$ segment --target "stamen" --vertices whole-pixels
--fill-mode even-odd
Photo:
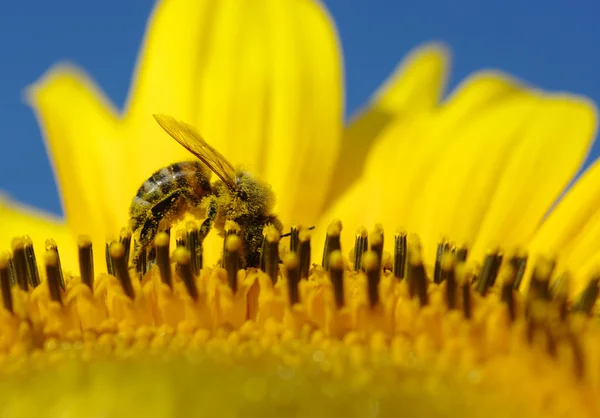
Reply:
[[[374,232],[381,236],[381,239],[383,243],[384,239],[385,232],[382,224],[378,223],[374,225],[373,232]]]
[[[16,274],[17,283],[22,290],[28,291],[28,280],[27,263],[25,253],[25,243],[23,238],[15,238],[12,242],[12,246],[14,262]]]
[[[56,253],[57,261],[57,266],[59,274],[58,277],[60,286],[63,291],[65,290],[65,282],[63,274],[62,266],[61,265],[60,256],[57,244],[54,240],[54,239],[49,238],[51,239],[47,239],[45,243],[45,247],[46,251],[50,250],[55,252]]]
[[[111,246],[117,241],[108,241],[105,245],[105,256],[107,271],[110,275],[116,276],[115,269],[112,258],[110,252]],[[145,261],[146,255],[146,251],[142,251],[144,262],[142,269],[141,267],[142,274],[146,274],[146,265]],[[141,261],[142,256],[139,261],[137,262]]]
[[[458,285],[462,288],[463,314],[466,319],[470,319],[472,315],[471,285],[470,284],[471,278],[469,274],[465,263],[458,263],[455,268],[455,273]]]
[[[465,245],[461,246],[456,250],[456,258],[457,262],[464,262],[467,260],[468,254],[468,249]]]
[[[593,277],[589,282],[587,286],[584,290],[580,295],[577,301],[573,306],[573,311],[582,312],[591,315],[594,306],[598,296],[599,292],[599,287],[600,277]]]
[[[416,250],[409,253],[408,273],[409,293],[412,299],[415,295],[419,297],[420,306],[425,306],[428,304],[427,283],[427,279],[425,269],[423,265],[422,258],[420,250]]]
[[[300,229],[298,226],[294,225],[291,227],[290,234],[290,252],[294,252],[296,253],[298,252],[299,240],[299,235]]]
[[[401,280],[405,277],[407,254],[407,234],[405,230],[400,230],[395,234],[394,253],[394,258],[393,271],[394,277]]]
[[[147,248],[143,250],[140,250],[136,261],[135,270],[142,278],[147,272],[147,253],[148,251]],[[108,243],[106,247],[107,267],[110,259],[108,251],[109,245]],[[139,244],[134,241],[134,245],[136,248]],[[113,274],[108,270],[107,268],[108,274]],[[111,270],[114,272],[114,269]]]
[[[182,247],[178,247],[174,252],[173,256],[177,265],[177,271],[185,286],[188,293],[193,300],[197,302],[198,296],[198,292],[190,263],[191,258],[190,251],[186,248]]]
[[[454,267],[455,267],[455,256],[451,253],[447,252],[441,257],[440,268],[441,272],[440,274],[442,281],[446,281],[446,301],[448,309],[451,310],[455,309],[456,305],[456,283]]]
[[[9,263],[10,259],[9,255],[4,251],[0,256],[0,288],[2,292],[2,299],[4,308],[9,312],[13,314],[13,304],[10,277],[10,270]]]
[[[285,257],[283,262],[286,272],[287,281],[288,285],[289,301],[291,307],[292,306],[300,302],[299,291],[298,286],[299,282],[298,259],[297,255],[293,252],[289,252]]]
[[[156,259],[156,249],[154,245],[151,245],[147,250],[146,260],[147,262],[146,267],[146,271],[150,271],[153,265],[155,265],[157,260]]]
[[[547,322],[546,322],[543,329],[544,329],[547,346],[547,350],[549,355],[553,357],[556,357],[557,338],[556,337],[553,331],[553,330]]]
[[[478,281],[477,287],[480,294],[485,295],[489,288],[493,286],[497,277],[502,260],[503,256],[500,252],[494,251],[486,254]]]
[[[454,253],[455,251],[455,245],[453,242],[449,241],[446,240],[444,244],[444,252],[449,252]]]
[[[125,258],[125,248],[123,244],[118,242],[111,244],[110,249],[110,256],[112,260],[112,263],[115,269],[117,279],[120,281],[122,287],[124,292],[129,298],[134,299],[135,295],[130,275],[127,266],[127,262]]]
[[[80,272],[81,280],[85,284],[93,291],[94,277],[93,252],[92,243],[89,237],[84,236],[79,238],[78,247],[78,251]]]
[[[266,228],[264,252],[261,256],[264,255],[264,271],[271,279],[274,285],[276,282],[279,269],[279,245],[280,235],[276,228],[271,227]]]
[[[378,254],[374,251],[370,250],[365,253],[363,257],[363,264],[367,277],[367,288],[370,305],[371,309],[379,303],[379,294],[380,272],[381,271],[379,261]]]
[[[17,277],[15,264],[13,255],[9,255],[9,265],[10,281],[11,285],[16,285],[17,283]]]
[[[342,226],[341,221],[336,220],[330,224],[328,228],[325,242],[322,262],[322,266],[327,270],[329,270],[329,259],[331,252],[337,250],[341,250],[340,233],[341,235]]]
[[[516,316],[514,294],[515,269],[509,264],[500,269],[500,275],[499,273],[502,288],[501,289],[501,300],[505,303],[507,307],[510,320],[512,322],[515,320]]]
[[[170,239],[169,235],[164,231],[158,233],[155,239],[155,244],[157,259],[157,263],[159,270],[161,281],[172,289],[173,288],[171,268],[170,261],[169,249]]]
[[[363,255],[368,249],[368,233],[366,229],[362,226],[357,229],[355,238],[354,253],[354,271],[363,270],[362,265],[362,259]]]
[[[46,251],[45,256],[46,275],[50,298],[51,300],[62,304],[59,273],[58,268],[58,257],[56,252],[50,249]]]
[[[38,268],[35,254],[32,239],[28,236],[24,236],[25,243],[25,247],[24,247],[27,264],[28,274],[31,286],[35,288],[40,284],[40,280]]]
[[[299,275],[300,279],[306,279],[309,277],[309,273],[311,256],[311,250],[310,233],[307,229],[302,229],[299,234],[299,249],[298,247]]]
[[[515,271],[514,289],[518,290],[524,275],[527,265],[528,258],[527,253],[520,251],[510,258],[509,262],[512,266]]]
[[[260,252],[259,265],[259,269],[263,271],[263,273],[266,269],[265,265],[266,259],[266,229],[263,229],[263,234],[261,244]]]
[[[186,245],[186,231],[183,229],[178,229],[176,232],[176,247],[185,247]]]
[[[440,275],[441,283],[449,279],[448,274],[450,273],[454,276],[454,267],[456,263],[456,252],[451,248],[447,248],[444,252],[441,259],[441,266],[440,264],[441,270]],[[445,258],[451,261],[446,261],[450,267],[448,269],[444,268],[444,262]],[[456,285],[455,277],[453,277],[454,281],[454,285]]]
[[[313,230],[317,227],[315,226],[313,226],[305,228],[304,228],[297,226],[293,226],[290,228],[297,228],[298,230],[305,229],[309,230]],[[291,237],[293,232],[291,229],[290,232],[281,234],[280,237],[281,238],[287,237]]]
[[[389,252],[385,251],[384,250],[382,254],[381,265],[383,272],[392,272],[393,268],[393,261],[392,256]]]
[[[223,256],[224,264],[224,268],[227,273],[228,283],[233,292],[236,293],[237,289],[237,276],[241,266],[241,261],[242,239],[237,235],[233,233],[225,237],[225,247]]]
[[[171,232],[171,225],[164,219],[162,219],[159,223],[158,228],[158,230],[157,234],[161,232],[165,232],[169,237],[170,240]]]
[[[331,253],[329,262],[330,266],[330,278],[332,283],[336,305],[338,309],[342,308],[345,304],[344,289],[343,274],[344,276],[344,262],[343,257],[341,251],[338,250]]]
[[[187,233],[185,229],[181,228],[176,230],[175,234],[176,240],[176,249],[179,248],[186,248],[186,243]],[[176,264],[175,269],[176,273],[178,268],[178,267]]]
[[[443,241],[438,242],[437,246],[436,257],[434,267],[434,273],[433,280],[434,278],[434,283],[439,284],[442,282],[442,273],[441,264],[443,255],[447,252],[445,250],[446,244],[446,240],[441,240]]]
[[[221,267],[225,269],[226,258],[227,248],[226,250],[227,240],[227,236],[235,235],[239,236],[240,232],[239,226],[235,221],[227,220],[225,224],[224,231],[223,248],[222,253],[223,251],[223,256],[221,262]]]
[[[570,278],[569,274],[565,272],[558,277],[553,283],[551,287],[551,292],[553,300],[558,307],[560,321],[564,321],[566,319],[568,312],[568,298],[570,283]]]
[[[585,365],[583,348],[579,339],[578,339],[576,334],[571,331],[569,331],[567,335],[567,340],[570,344],[572,350],[574,362],[574,372],[577,378],[582,379],[585,373]]]
[[[414,252],[422,253],[422,245],[419,236],[416,234],[412,233],[408,235],[407,236],[407,265],[408,263],[409,257],[410,259],[409,253]]]
[[[383,231],[380,225],[376,225],[375,229],[370,235],[369,239],[370,243],[370,250],[376,252],[378,259],[378,264],[381,269],[382,265],[383,251],[384,240],[384,236]]]
[[[553,269],[553,263],[546,259],[540,259],[534,268],[528,293],[528,298],[533,299],[540,299],[550,301],[551,297],[549,286],[549,282]]]
[[[120,232],[119,241],[123,244],[125,251],[124,257],[127,264],[129,263],[132,233],[130,229],[128,228],[122,228]]]
[[[533,344],[536,334],[539,330],[543,330],[545,320],[547,316],[547,302],[540,299],[532,300],[529,306],[529,314],[527,317],[527,327],[526,331],[527,339],[528,343]]]
[[[203,244],[200,239],[200,231],[198,226],[196,222],[191,221],[186,224],[187,229],[186,246],[190,254],[190,267],[194,276],[198,276],[203,267]]]

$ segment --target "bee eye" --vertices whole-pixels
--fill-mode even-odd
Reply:
[[[247,200],[248,198],[248,194],[243,190],[239,190],[238,193],[237,192],[239,198],[243,200]]]

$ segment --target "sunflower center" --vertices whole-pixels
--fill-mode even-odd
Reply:
[[[436,261],[430,270],[424,264],[418,238],[399,230],[394,236],[392,255],[384,251],[384,230],[378,226],[370,233],[359,227],[349,259],[344,257],[340,243],[341,223],[337,220],[328,228],[321,265],[311,265],[311,238],[309,230],[293,227],[287,247],[275,227],[265,229],[259,268],[240,269],[244,246],[239,225],[226,224],[222,258],[213,268],[204,265],[197,224],[191,223],[174,235],[175,248],[171,253],[169,229],[163,229],[135,265],[128,266],[132,235],[124,229],[119,239],[106,244],[107,274],[94,275],[91,240],[82,237],[79,244],[80,275],[76,276],[62,271],[57,244],[49,240],[44,258],[45,275],[39,274],[31,239],[15,238],[11,253],[0,256],[0,281],[4,311],[1,319],[0,362],[6,374],[64,363],[78,370],[96,368],[99,362],[117,361],[127,370],[136,370],[149,357],[167,380],[173,378],[167,368],[185,369],[184,361],[201,374],[220,367],[233,367],[240,377],[235,386],[245,397],[242,403],[263,401],[281,389],[294,399],[304,398],[285,382],[289,374],[309,398],[316,378],[321,407],[329,390],[333,400],[363,394],[364,405],[398,404],[404,398],[410,410],[422,401],[421,413],[433,402],[453,405],[454,411],[464,410],[476,392],[478,402],[493,392],[496,400],[508,398],[516,385],[530,388],[503,406],[503,412],[524,402],[530,413],[551,415],[563,409],[592,416],[598,403],[587,396],[597,388],[598,335],[592,314],[598,291],[598,279],[592,279],[588,287],[573,304],[567,298],[568,277],[562,277],[549,286],[555,263],[541,259],[534,267],[528,293],[518,292],[529,259],[521,251],[507,256],[501,249],[488,252],[479,266],[467,263],[467,249],[446,241],[438,243]],[[208,358],[202,368],[193,362]],[[576,401],[564,403],[567,395]]]

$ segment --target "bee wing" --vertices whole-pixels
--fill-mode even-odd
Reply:
[[[175,140],[198,158],[228,186],[232,189],[235,187],[235,169],[226,158],[206,142],[194,127],[186,123],[177,120],[171,116],[159,114],[155,114],[154,117],[160,126]]]

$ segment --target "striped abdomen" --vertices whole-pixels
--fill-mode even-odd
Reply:
[[[133,200],[130,210],[131,224],[134,233],[138,233],[139,244],[146,246],[151,243],[158,229],[160,221],[164,220],[169,223],[184,211],[198,207],[202,198],[211,193],[210,174],[207,167],[197,161],[175,163],[159,170],[143,183]]]

